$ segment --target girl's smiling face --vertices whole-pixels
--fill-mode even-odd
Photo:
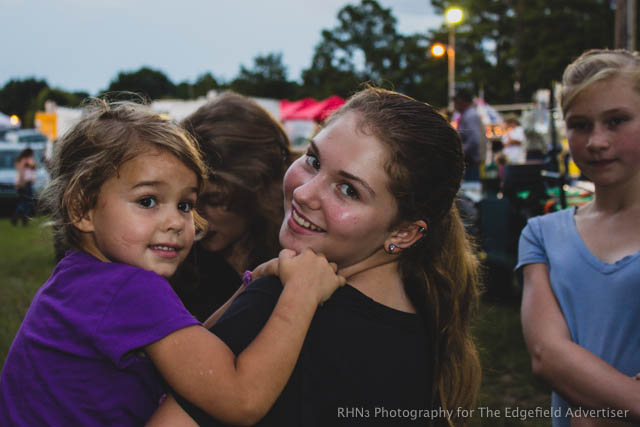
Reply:
[[[397,211],[395,200],[388,188],[388,180],[385,165],[389,157],[387,148],[374,136],[364,133],[358,127],[358,113],[348,112],[327,126],[311,142],[307,153],[292,164],[284,178],[285,217],[280,232],[280,242],[283,247],[299,251],[307,247],[324,254],[328,260],[337,263],[339,268],[351,266],[383,251],[383,245],[390,232],[390,228]]]
[[[171,153],[157,148],[149,148],[149,150],[122,164],[115,175],[110,178],[101,186],[95,207],[76,223],[76,227],[82,231],[82,249],[103,261],[123,263],[149,270],[165,277],[170,277],[187,255],[194,241],[195,229],[192,209],[196,201],[198,185],[196,174]]]
[[[597,185],[605,186],[634,180],[640,184],[640,96],[629,77],[617,76],[593,84],[575,97],[566,114],[567,137],[573,159],[585,174]]]

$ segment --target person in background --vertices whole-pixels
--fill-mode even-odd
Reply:
[[[241,284],[243,272],[277,256],[280,250],[278,234],[283,215],[281,189],[283,176],[292,159],[288,137],[279,123],[255,101],[235,93],[227,92],[204,105],[182,121],[182,125],[197,139],[209,172],[203,193],[199,198],[196,210],[208,221],[207,228],[175,275],[171,279],[172,286],[185,305],[196,318],[202,322],[231,297]]]
[[[70,249],[35,296],[8,353],[0,379],[0,418],[2,425],[28,426],[49,425],[91,426],[95,425],[142,426],[157,407],[169,384],[228,423],[253,423],[263,416],[282,390],[293,368],[315,309],[345,280],[335,274],[336,266],[310,251],[283,251],[265,272],[278,274],[286,284],[270,320],[249,347],[236,357],[223,342],[200,325],[179,300],[166,279],[173,274],[189,252],[200,220],[193,209],[207,175],[196,144],[182,128],[151,111],[148,107],[129,102],[111,104],[95,99],[89,106],[89,111],[57,144],[52,164],[51,181],[41,198],[52,217],[55,232]]]
[[[505,131],[502,138],[503,147],[502,151],[506,157],[509,163],[523,163],[525,160],[525,135],[518,116],[514,114],[509,114],[504,117]]]
[[[480,181],[480,166],[484,160],[487,144],[484,126],[481,119],[474,106],[473,99],[470,93],[465,90],[459,90],[454,97],[454,108],[460,115],[458,122],[457,129],[461,137],[465,160],[465,171],[464,180]]]
[[[34,213],[34,204],[33,185],[35,182],[35,174],[36,164],[34,158],[34,151],[30,148],[26,148],[19,153],[14,163],[16,171],[16,177],[15,186],[18,197],[17,206],[11,219],[12,224],[15,226],[21,221],[25,227]]]
[[[524,281],[521,314],[524,335],[531,356],[533,372],[553,387],[552,404],[560,416],[553,419],[553,426],[612,425],[620,415],[627,421],[640,422],[640,382],[634,378],[640,371],[640,271],[640,136],[640,56],[624,50],[592,50],[584,53],[565,69],[561,104],[566,123],[569,146],[573,159],[595,186],[595,197],[589,204],[530,219],[520,238],[518,269],[523,269]],[[600,409],[602,418],[590,419],[571,413],[580,409]]]
[[[290,165],[283,182],[285,218],[279,234],[282,247],[298,251],[309,247],[338,265],[340,274],[348,278],[348,285],[338,290],[316,313],[292,377],[274,406],[258,426],[295,426],[372,425],[376,408],[439,410],[433,425],[461,424],[459,408],[474,408],[480,380],[479,360],[470,331],[471,312],[478,295],[478,265],[454,202],[463,176],[464,160],[459,136],[444,117],[429,105],[395,92],[369,87],[355,95],[329,118],[326,124],[311,141],[307,153]],[[211,330],[239,353],[252,340],[272,311],[282,287],[276,277],[254,281],[233,303]],[[178,425],[183,422],[194,424],[173,398],[168,398],[151,420],[149,425]],[[376,425],[423,425],[431,420],[378,416]],[[178,400],[201,425],[217,425],[214,420],[179,396]],[[353,407],[369,413],[371,418],[359,418],[343,411]]]
[[[543,161],[547,152],[547,145],[546,137],[539,132],[536,128],[535,122],[536,118],[536,114],[535,110],[527,110],[522,112],[521,119],[524,135],[524,148],[526,161]]]

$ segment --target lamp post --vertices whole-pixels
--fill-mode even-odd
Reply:
[[[447,48],[448,66],[448,107],[449,111],[453,111],[454,106],[453,102],[455,87],[455,24],[461,22],[463,15],[462,10],[455,7],[453,7],[446,10],[445,17],[449,32],[449,40]]]

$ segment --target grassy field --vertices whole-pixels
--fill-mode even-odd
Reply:
[[[28,227],[13,227],[7,218],[0,218],[0,283],[0,346],[0,367],[4,362],[11,342],[24,316],[35,293],[39,287],[50,275],[55,263],[53,247],[50,229],[42,224],[45,222],[41,219],[34,220]]]
[[[469,424],[475,426],[550,426],[550,420],[544,418],[523,420],[506,416],[507,409],[512,416],[515,409],[550,408],[549,391],[531,376],[529,359],[524,343],[520,326],[518,302],[516,298],[509,301],[486,300],[482,302],[478,315],[474,322],[474,331],[480,350],[483,367],[483,383],[478,407],[471,416]],[[7,218],[0,220],[0,302],[0,367],[4,362],[11,342],[37,289],[48,278],[54,265],[54,254],[50,231],[44,225],[42,219],[36,220],[28,227],[12,227]]]

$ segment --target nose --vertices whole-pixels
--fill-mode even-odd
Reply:
[[[298,204],[309,209],[314,210],[320,209],[321,203],[321,194],[320,192],[321,180],[317,175],[307,180],[293,190],[293,198],[296,202]]]
[[[593,129],[593,130],[589,136],[587,143],[587,149],[594,151],[600,151],[605,149],[609,147],[610,143],[610,134],[608,130],[603,126],[599,124],[596,124]]]
[[[175,207],[171,206],[172,207],[167,206],[164,216],[163,221],[163,231],[172,232],[179,234],[184,230],[185,224],[185,219],[179,210]]]

